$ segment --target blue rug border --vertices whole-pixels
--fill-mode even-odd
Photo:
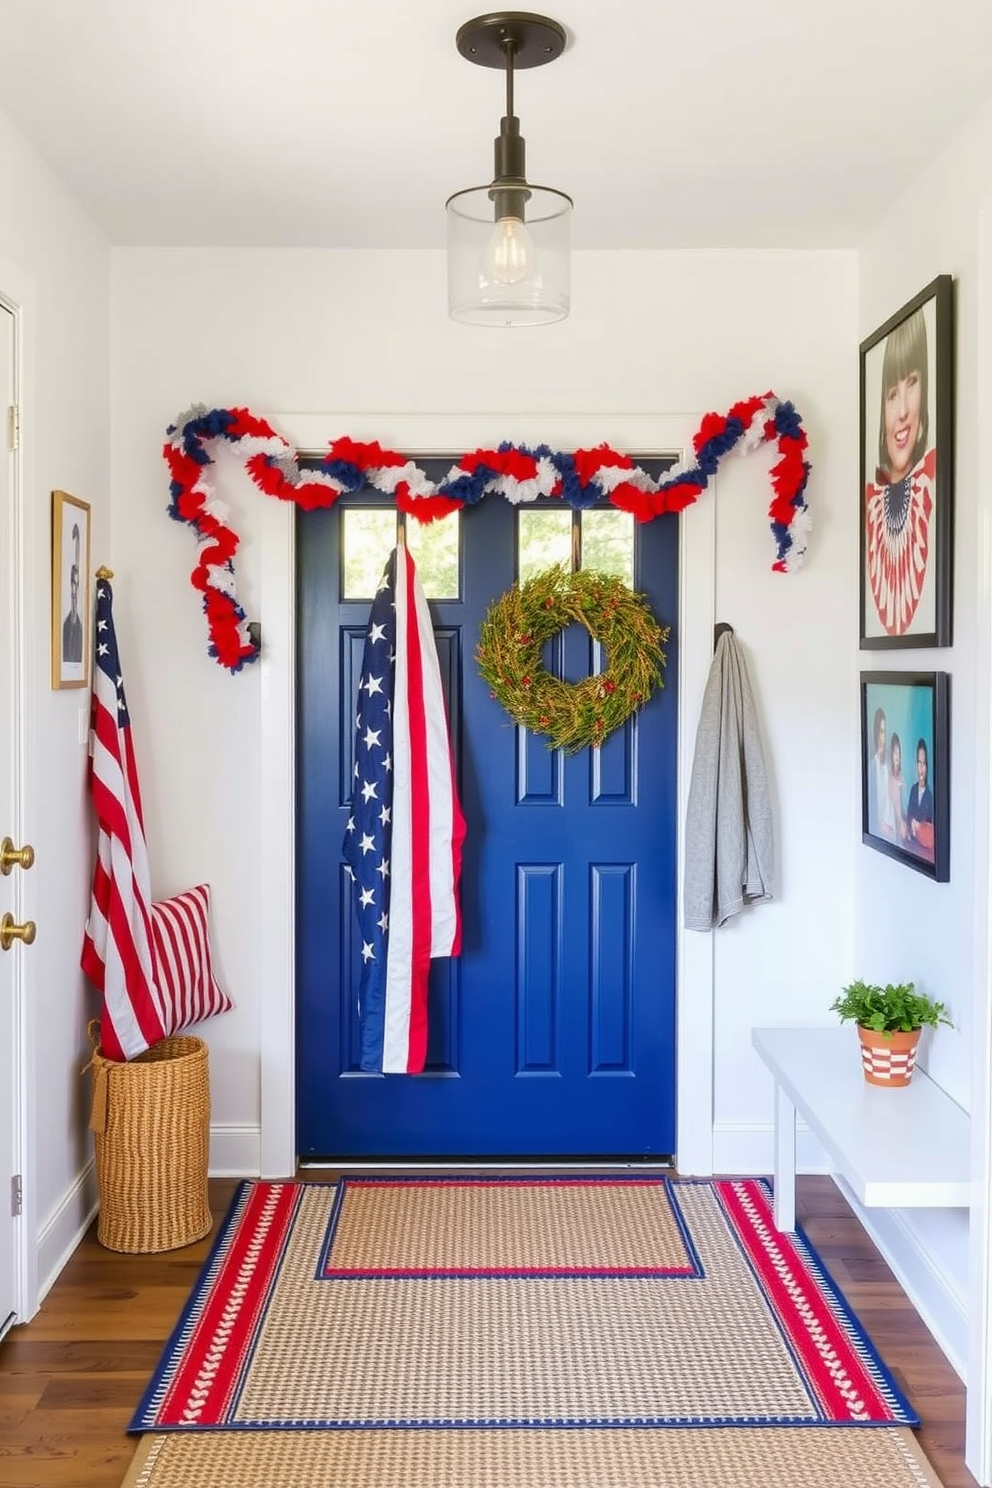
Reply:
[[[858,1340],[849,1330],[852,1326],[865,1342],[864,1362],[894,1409],[904,1411],[906,1420],[878,1421],[836,1421],[806,1416],[673,1417],[669,1416],[628,1418],[480,1418],[457,1420],[371,1418],[345,1421],[306,1417],[204,1425],[162,1424],[148,1417],[151,1407],[165,1392],[179,1364],[184,1343],[202,1313],[206,1296],[230,1247],[232,1233],[243,1212],[249,1191],[262,1182],[298,1188],[297,1206],[305,1188],[341,1188],[343,1181],[273,1180],[251,1178],[240,1181],[185,1306],[161,1352],[159,1362],[125,1433],[190,1433],[226,1431],[252,1432],[266,1430],[322,1430],[599,1429],[712,1429],[761,1426],[867,1430],[920,1426],[920,1421],[879,1356],[871,1339],[800,1224],[786,1235],[793,1239],[823,1290],[831,1310],[856,1347]],[[774,1185],[767,1176],[721,1174],[710,1177],[659,1177],[668,1188],[699,1186],[714,1189],[717,1182],[757,1181],[771,1206]],[[693,1279],[685,1276],[654,1276],[648,1278],[663,1283]],[[273,1270],[274,1285],[282,1259]],[[687,1224],[678,1205],[680,1222]]]
[[[666,1174],[616,1174],[492,1175],[446,1175],[426,1177],[422,1175],[408,1174],[373,1177],[344,1175],[339,1181],[314,1274],[314,1281],[344,1283],[353,1281],[398,1279],[410,1282],[455,1279],[532,1279],[536,1280],[601,1279],[643,1279],[663,1281],[691,1281],[705,1279],[705,1270],[687,1223],[673,1191],[675,1181]],[[438,1187],[447,1185],[488,1187],[550,1185],[574,1186],[578,1184],[661,1187],[671,1215],[679,1231],[691,1270],[671,1271],[624,1269],[590,1271],[583,1268],[543,1271],[441,1269],[414,1273],[400,1269],[359,1271],[327,1275],[326,1270],[348,1188],[381,1186],[383,1182]]]

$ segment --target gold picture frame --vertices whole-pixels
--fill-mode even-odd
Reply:
[[[90,546],[91,507],[88,503],[63,491],[55,490],[52,494],[52,594],[51,685],[53,689],[84,688],[88,686],[92,625],[91,617]]]

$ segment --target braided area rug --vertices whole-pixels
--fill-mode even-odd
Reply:
[[[538,1211],[543,1250],[519,1236],[504,1257],[494,1243],[478,1248],[478,1187],[455,1179],[445,1197],[449,1235],[436,1230],[436,1270],[420,1238],[376,1233],[396,1223],[395,1183],[362,1188],[369,1263],[355,1244],[337,1248],[348,1210],[348,1186],[263,1182],[243,1184],[129,1430],[485,1428],[915,1424],[916,1418],[803,1235],[781,1235],[771,1221],[769,1186],[759,1180],[651,1180],[662,1189],[646,1222],[642,1182],[634,1184],[627,1224],[623,1225],[623,1183],[591,1178],[584,1208],[574,1202],[577,1183],[513,1185],[514,1222],[527,1227],[519,1196],[542,1190]],[[659,1228],[662,1265],[692,1258],[692,1273],[646,1271],[653,1248],[629,1249],[575,1229],[602,1226],[606,1212],[621,1232],[649,1222]],[[561,1237],[550,1236],[546,1198],[563,1195]],[[592,1189],[609,1188],[606,1209],[597,1209]],[[367,1202],[381,1202],[381,1225],[368,1218]],[[429,1208],[438,1183],[434,1179],[423,1198]],[[413,1183],[400,1195],[408,1213]]]
[[[909,1429],[891,1428],[868,1432],[826,1427],[783,1431],[773,1428],[616,1431],[581,1429],[566,1431],[533,1430],[424,1432],[403,1429],[389,1432],[222,1432],[193,1435],[151,1435],[142,1442],[122,1488],[348,1488],[569,1488],[803,1488],[941,1488]]]

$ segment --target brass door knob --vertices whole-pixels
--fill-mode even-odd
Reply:
[[[32,944],[36,936],[36,923],[30,920],[20,924],[15,923],[11,914],[7,911],[0,920],[0,950],[8,951],[16,938],[26,945]]]
[[[19,849],[15,848],[13,841],[9,836],[5,836],[0,844],[0,874],[9,875],[14,867],[18,866],[24,870],[30,869],[34,863],[35,855],[33,847],[28,844]]]

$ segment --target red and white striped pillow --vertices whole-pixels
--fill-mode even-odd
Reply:
[[[168,1036],[233,1007],[232,1001],[220,987],[213,973],[209,932],[209,884],[202,885],[152,905],[151,920],[153,962],[164,1037]]]

